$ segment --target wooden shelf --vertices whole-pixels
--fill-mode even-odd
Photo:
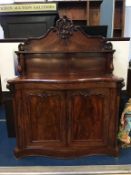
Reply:
[[[93,2],[95,1],[90,1],[89,4],[89,25],[99,25],[100,19],[100,7],[101,3],[102,2],[98,1]]]
[[[86,21],[86,24],[93,25],[97,25],[99,24],[100,12],[100,5],[102,1],[103,0],[98,0],[94,1],[62,1],[58,2],[58,9],[59,15],[60,17],[65,16],[66,16],[71,19],[76,21],[76,20],[80,22],[79,24],[81,24],[81,21]]]
[[[113,30],[114,35],[112,36],[118,35],[120,37],[124,36],[123,35],[124,25],[124,20],[125,6],[125,0],[115,0],[115,7],[114,22],[114,32]],[[118,34],[119,32],[119,35]]]
[[[116,37],[121,37],[122,35],[122,29],[118,28],[115,28],[113,31],[113,36]]]
[[[82,25],[87,25],[88,21],[86,20],[73,20],[73,24],[75,25],[79,25],[77,26]]]
[[[65,1],[61,2],[59,2],[58,5],[58,9],[60,17],[65,16],[66,16],[71,19],[74,20],[87,20],[87,3],[84,1],[81,2],[77,1],[63,2]]]

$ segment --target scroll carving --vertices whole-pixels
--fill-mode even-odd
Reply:
[[[88,91],[76,91],[78,92],[74,92],[70,95],[73,97],[74,96],[82,96],[86,98],[86,97],[95,96],[93,95],[98,96],[104,98],[104,95],[101,93],[94,92]]]
[[[104,49],[107,50],[112,50],[113,48],[112,43],[110,42],[106,42],[104,46]]]
[[[20,43],[18,47],[19,51],[24,51],[25,48],[24,47],[25,45],[21,43]]]
[[[56,29],[60,38],[64,40],[70,39],[68,38],[71,37],[73,33],[73,31],[77,30],[77,29],[73,24],[72,20],[71,20],[65,16],[64,17],[59,19],[58,21],[57,19],[56,25]]]
[[[32,97],[35,97],[43,99],[54,96],[60,96],[60,93],[48,91],[38,91],[34,92],[27,92],[26,94],[28,98],[28,99]]]

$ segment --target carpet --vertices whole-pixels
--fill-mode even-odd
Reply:
[[[124,148],[120,150],[120,154],[118,158],[117,158],[110,156],[100,155],[102,156],[88,156],[80,157],[72,159],[66,159],[43,157],[35,156],[37,157],[28,157],[20,159],[16,159],[13,153],[13,150],[16,144],[16,142],[15,138],[8,138],[7,133],[6,126],[6,122],[2,121],[0,123],[0,166],[71,166],[90,165],[118,165],[123,164],[121,165],[127,164],[131,164],[131,148]]]
[[[6,119],[5,118],[5,110],[4,105],[0,105],[0,120]]]
[[[85,156],[72,159],[65,159],[55,158],[35,156],[36,157],[28,157],[20,159],[16,159],[13,153],[14,148],[16,144],[16,139],[14,138],[10,138],[7,136],[7,132],[5,116],[5,111],[4,106],[0,106],[0,167],[5,166],[49,166],[79,166],[84,165],[82,166],[93,165],[122,165],[131,164],[131,148],[124,148],[120,150],[120,154],[119,157],[116,158],[112,156],[108,156],[102,155],[98,156]]]

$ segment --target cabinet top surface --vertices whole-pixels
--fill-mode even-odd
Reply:
[[[28,82],[32,83],[36,82],[53,83],[77,83],[94,82],[114,82],[118,81],[119,82],[123,81],[123,78],[119,78],[115,76],[111,76],[95,77],[88,77],[85,75],[70,75],[65,76],[60,76],[56,79],[55,80],[55,76],[48,76],[43,79],[42,77],[31,77],[33,78],[29,77],[17,77],[8,81],[10,83],[21,83]]]

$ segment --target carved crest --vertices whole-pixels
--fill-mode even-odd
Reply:
[[[76,28],[73,24],[72,20],[71,20],[65,16],[64,17],[59,19],[58,21],[57,19],[56,25],[56,29],[60,38],[66,40],[70,38],[68,37],[71,37],[73,33],[74,30],[76,30]]]
[[[112,43],[110,42],[106,42],[104,47],[106,51],[107,50],[112,50],[113,48]]]

